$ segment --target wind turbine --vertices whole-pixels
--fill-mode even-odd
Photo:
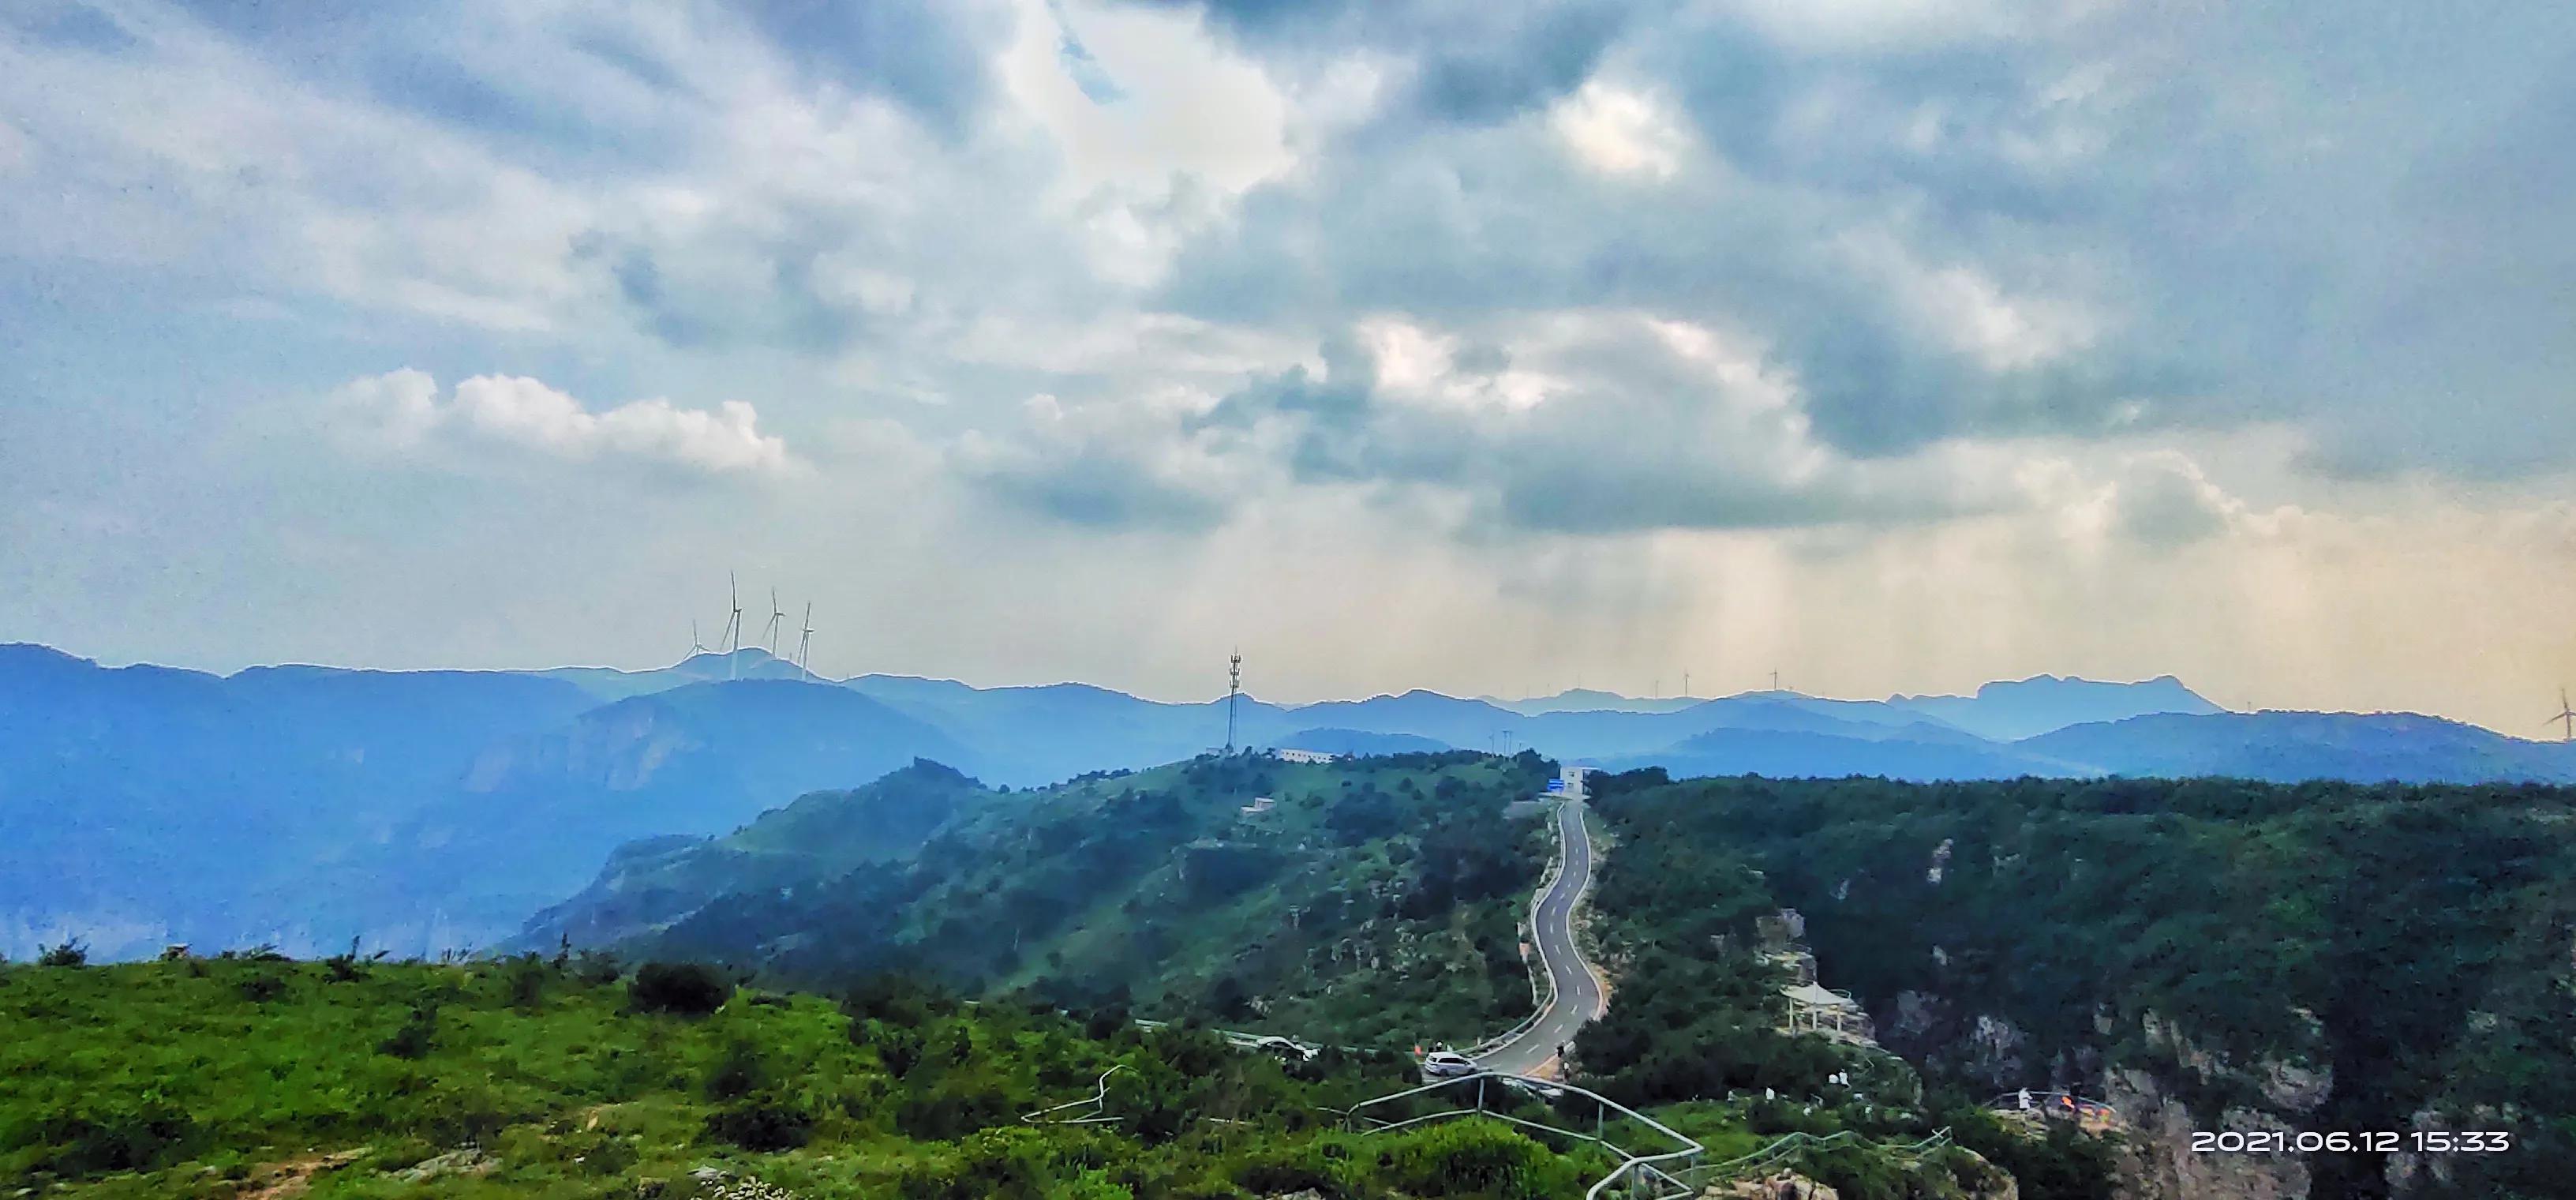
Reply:
[[[739,604],[738,585],[733,572],[728,572],[731,613],[728,629],[729,644],[726,654],[728,661],[728,679],[736,677],[742,609]]]
[[[810,672],[807,667],[811,635],[814,631],[811,621],[812,604],[809,602],[806,608],[797,661],[800,671],[800,680],[810,680]]]
[[[2543,723],[2564,723],[2566,730],[2566,740],[2576,743],[2576,708],[2570,708],[2568,691],[2562,687],[2561,700],[2561,711]]]
[[[768,623],[765,635],[770,656],[775,659],[780,625],[784,615],[783,611],[779,606],[777,594],[773,587],[773,614]]]
[[[698,623],[693,617],[691,621],[691,649],[689,657],[693,659],[705,652],[705,648],[700,638]]]

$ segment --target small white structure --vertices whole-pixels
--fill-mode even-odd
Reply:
[[[1866,1011],[1847,993],[1825,989],[1811,981],[1784,986],[1781,990],[1789,1002],[1787,1031],[1791,1033],[1814,1033],[1841,1040],[1874,1044],[1874,1028]]]
[[[1341,756],[1324,752],[1294,748],[1282,748],[1271,749],[1272,756],[1284,762],[1315,764],[1330,763]]]
[[[1265,796],[1256,798],[1252,803],[1241,807],[1240,812],[1247,816],[1262,814],[1272,811],[1276,804],[1275,798]]]

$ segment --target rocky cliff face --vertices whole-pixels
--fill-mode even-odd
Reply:
[[[2241,1066],[2195,1043],[2173,1023],[2150,1011],[2140,1019],[2141,1032],[2152,1055],[2174,1064],[2163,1071],[2129,1064],[2104,1073],[2105,1099],[2121,1113],[2130,1130],[2123,1157],[2122,1182],[2125,1194],[2141,1200],[2300,1200],[2308,1195],[2312,1176],[2305,1156],[2292,1153],[2232,1153],[2193,1150],[2194,1132],[2297,1133],[2322,1106],[2333,1089],[2332,1067],[2272,1058]],[[2218,1106],[2214,1118],[2196,1114],[2181,1093],[2245,1097],[2245,1101]],[[2303,1013],[2314,1036],[2314,1019]]]
[[[2298,1154],[2193,1152],[2193,1132],[2294,1131],[2312,1126],[2301,1119],[2321,1109],[2334,1086],[2331,1068],[2277,1058],[2241,1065],[2194,1043],[2171,1022],[2150,1011],[2127,1040],[2109,1012],[2098,1013],[2093,1026],[2099,1045],[2042,1047],[2012,1021],[1992,1013],[1974,1012],[1934,992],[1900,992],[1882,1025],[1891,1046],[1951,1077],[2000,1092],[2044,1080],[2049,1086],[2102,1100],[2118,1112],[2119,1184],[2122,1200],[2304,1200],[2312,1184],[2308,1163]],[[2197,1116],[2187,1097],[2242,1097],[2208,1116]],[[2147,1047],[2137,1062],[2112,1061],[2109,1047],[2122,1042]]]
[[[703,744],[661,707],[648,701],[632,701],[589,712],[567,730],[519,738],[488,748],[469,771],[464,786],[469,793],[489,793],[519,786],[568,780],[620,793],[644,787],[662,766],[676,756]]]
[[[2296,1155],[2194,1153],[2191,1134],[2203,1128],[2186,1105],[2168,1091],[2166,1082],[2142,1070],[2120,1069],[2106,1077],[2104,1099],[2119,1111],[2128,1128],[2120,1141],[2119,1195],[2125,1200],[2303,1200],[2308,1194],[2311,1177],[2304,1159]],[[2211,1131],[2295,1130],[2295,1125],[2260,1109],[2227,1108]]]

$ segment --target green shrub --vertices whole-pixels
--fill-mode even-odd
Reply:
[[[922,1058],[922,1042],[920,1036],[912,1030],[898,1027],[875,1026],[871,1042],[886,1070],[897,1079],[906,1078]]]
[[[401,1026],[392,1034],[378,1044],[378,1051],[389,1056],[410,1060],[421,1060],[434,1048],[436,1028],[436,1008],[432,1005],[421,1005],[414,1008]]]
[[[1237,1169],[1233,1176],[1235,1183],[1257,1195],[1274,1197],[1312,1190],[1330,1200],[1344,1200],[1351,1192],[1322,1156],[1300,1149],[1276,1152],[1256,1158]]]
[[[43,947],[35,961],[38,966],[79,968],[86,965],[88,954],[86,945],[81,939],[73,938],[55,945]]]
[[[735,989],[735,981],[721,969],[704,964],[650,962],[639,968],[629,987],[630,1005],[638,1012],[702,1016],[713,1013],[723,1006]]]
[[[727,1040],[717,1061],[711,1069],[705,1082],[705,1091],[710,1100],[730,1100],[741,1098],[768,1087],[772,1081],[771,1067],[758,1046],[745,1036],[737,1034]]]
[[[569,971],[571,978],[587,987],[601,987],[615,982],[622,976],[622,968],[613,954],[585,949],[571,957]]]
[[[990,1083],[945,1079],[926,1089],[913,1089],[896,1110],[896,1128],[906,1136],[921,1140],[952,1140],[972,1132],[1010,1122],[1017,1115],[1008,1097]]]
[[[546,962],[531,952],[510,960],[505,972],[511,1005],[521,1009],[533,1008],[541,1000],[545,983],[553,971]]]
[[[1434,1125],[1410,1134],[1388,1156],[1390,1180],[1398,1189],[1419,1197],[1483,1196],[1501,1200],[1535,1200],[1565,1194],[1577,1183],[1571,1166],[1534,1141],[1502,1125],[1480,1120],[1463,1120]]]
[[[495,1141],[507,1126],[542,1115],[537,1111],[515,1106],[479,1078],[440,1077],[433,1083],[419,1110],[419,1134],[434,1144],[446,1146],[483,1146]]]
[[[99,1102],[40,1118],[17,1139],[48,1148],[38,1157],[44,1168],[72,1178],[111,1172],[149,1170],[183,1158],[200,1139],[200,1130],[184,1110],[154,1097],[131,1103]]]
[[[241,978],[236,986],[240,995],[249,1002],[264,1004],[284,996],[289,990],[288,980],[281,975],[265,971],[255,971]]]
[[[779,1093],[763,1091],[731,1101],[708,1115],[704,1124],[708,1135],[748,1150],[772,1153],[801,1147],[811,1139],[816,1118],[808,1109]]]

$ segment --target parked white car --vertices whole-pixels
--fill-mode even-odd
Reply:
[[[1475,1074],[1479,1069],[1474,1062],[1463,1055],[1452,1051],[1433,1051],[1422,1060],[1421,1070],[1426,1079],[1451,1078]]]
[[[1253,1043],[1255,1048],[1272,1054],[1285,1061],[1310,1061],[1318,1055],[1318,1050],[1284,1037],[1274,1036],[1264,1036]]]

